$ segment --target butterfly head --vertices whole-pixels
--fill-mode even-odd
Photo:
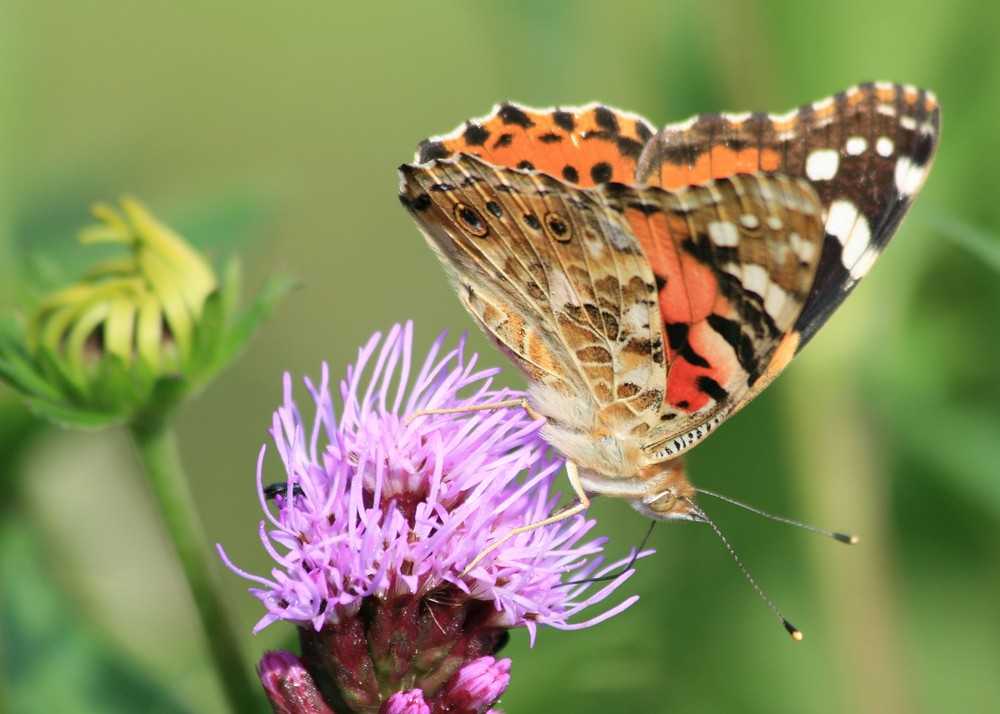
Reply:
[[[685,520],[702,522],[706,519],[694,501],[696,490],[688,481],[683,461],[676,459],[668,462],[651,465],[646,468],[647,474],[643,474],[647,485],[646,493],[639,498],[630,499],[632,506],[638,511],[651,519],[664,521]]]

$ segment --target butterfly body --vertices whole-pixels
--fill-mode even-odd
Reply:
[[[532,110],[508,104],[446,136],[421,143],[417,163],[401,167],[401,199],[437,254],[468,312],[529,379],[529,408],[545,420],[542,436],[579,468],[579,481],[586,492],[623,498],[650,518],[701,520],[681,457],[767,385],[827,318],[880,253],[925,175],[936,143],[939,114],[931,94],[898,85],[864,85],[786,115],[704,115],[656,132],[641,118],[598,105],[566,110]]]

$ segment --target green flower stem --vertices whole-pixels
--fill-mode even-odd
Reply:
[[[137,446],[140,460],[183,568],[199,613],[204,635],[231,710],[236,713],[267,711],[258,681],[250,676],[250,668],[245,666],[235,629],[221,595],[211,555],[215,552],[206,541],[180,460],[174,431],[167,417],[156,417],[131,425],[130,430]]]

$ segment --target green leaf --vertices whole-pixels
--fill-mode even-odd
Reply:
[[[73,408],[61,403],[55,403],[39,399],[27,398],[25,402],[26,407],[37,416],[63,428],[72,428],[88,430],[95,430],[117,425],[124,423],[129,415],[124,413],[116,412],[99,412]]]

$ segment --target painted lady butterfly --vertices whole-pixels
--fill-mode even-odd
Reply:
[[[655,132],[643,118],[593,103],[582,108],[535,110],[508,103],[448,135],[422,142],[415,163],[401,166],[401,199],[443,263],[468,312],[530,380],[528,409],[546,420],[542,435],[567,458],[567,470],[579,501],[543,522],[558,520],[588,507],[587,493],[623,498],[652,519],[704,520],[680,457],[761,391],[802,348],[870,268],[899,225],[930,168],[939,135],[940,111],[933,94],[911,86],[867,83],[785,114],[704,114]]]

